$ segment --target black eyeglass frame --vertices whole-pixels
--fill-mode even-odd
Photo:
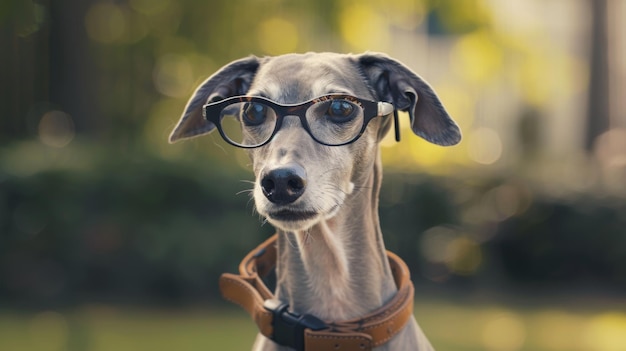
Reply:
[[[328,146],[343,146],[354,142],[360,138],[365,131],[368,124],[373,118],[386,116],[395,112],[394,107],[391,103],[380,101],[378,102],[360,98],[345,94],[329,94],[298,104],[281,104],[266,98],[257,96],[236,96],[203,105],[203,117],[208,121],[212,122],[217,128],[222,138],[231,145],[242,148],[249,149],[261,147],[269,143],[280,129],[282,125],[283,119],[287,116],[295,116],[299,118],[302,126],[305,130],[317,143]],[[306,119],[306,112],[312,105],[323,102],[336,99],[345,100],[355,104],[363,110],[363,124],[360,130],[355,137],[348,141],[337,144],[330,144],[319,140],[313,135]],[[273,109],[276,114],[276,123],[273,131],[266,141],[255,145],[244,145],[231,140],[224,131],[221,125],[220,112],[225,108],[230,105],[238,103],[253,103],[256,102],[261,103]]]

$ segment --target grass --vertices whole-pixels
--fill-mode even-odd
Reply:
[[[0,316],[0,351],[164,351],[249,350],[254,340],[256,328],[252,321],[241,310],[200,308],[179,310],[163,309],[143,309],[103,306],[87,306],[69,311],[47,311],[31,312],[1,311]],[[437,350],[537,351],[599,351],[626,350],[626,305],[623,301],[592,303],[585,301],[545,301],[529,305],[514,303],[466,303],[441,298],[417,298],[416,303],[416,319]]]

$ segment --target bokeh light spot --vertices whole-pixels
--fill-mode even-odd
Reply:
[[[547,73],[553,74],[549,71],[550,67],[546,63],[546,55],[541,55],[537,53],[529,53],[525,59],[517,73],[519,76],[519,84],[526,99],[529,103],[535,106],[543,106],[548,102],[551,96],[550,91],[550,86],[545,78]]]
[[[39,138],[42,143],[48,146],[59,148],[65,147],[67,145],[73,140],[75,134],[74,129],[74,125],[71,116],[64,112],[55,110],[45,113],[40,120],[38,127]]]
[[[388,30],[387,22],[375,9],[368,5],[361,2],[355,2],[347,4],[341,13],[340,18],[340,32],[347,43],[353,48],[360,51],[372,49],[372,47],[380,48],[389,42],[390,36]]]
[[[501,221],[526,211],[530,205],[531,199],[531,195],[528,189],[524,185],[504,184],[489,190],[484,196],[486,200],[496,216],[495,220]]]
[[[522,206],[521,200],[517,191],[516,188],[511,185],[503,185],[493,189],[489,193],[490,196],[493,196],[493,200],[494,208],[498,214],[500,218],[498,219],[503,220],[515,215]]]
[[[443,163],[448,150],[437,145],[431,143],[412,134],[413,133],[409,128],[402,134],[407,135],[409,151],[413,160],[424,166],[429,167]],[[406,162],[405,158],[404,162]]]
[[[429,229],[424,232],[421,238],[421,243],[420,247],[423,257],[432,262],[437,263],[442,263],[447,261],[448,247],[458,235],[454,229],[444,226],[437,226]]]
[[[423,276],[428,279],[434,282],[441,283],[447,281],[450,277],[450,271],[445,264],[435,263],[429,263],[421,266],[420,269]]]
[[[479,244],[473,240],[465,236],[460,236],[448,244],[446,252],[448,266],[451,271],[459,275],[472,275],[476,272],[482,262],[482,252]]]
[[[453,69],[461,76],[471,81],[479,83],[485,83],[497,75],[500,71],[502,67],[503,56],[502,51],[485,30],[462,36],[458,41],[454,47],[451,56]]]
[[[104,43],[113,43],[124,38],[127,33],[129,26],[129,19],[126,13],[116,4],[108,2],[101,2],[91,6],[85,17],[85,24],[88,36],[93,40]]]
[[[259,44],[262,50],[271,55],[278,55],[294,51],[297,49],[299,38],[298,29],[294,24],[282,18],[276,17],[267,20],[261,23],[258,32],[258,38]]]
[[[419,24],[423,22],[426,10],[424,2],[412,0],[388,0],[383,3],[383,10],[389,16],[393,16],[393,25],[397,26],[406,30],[415,30]]]
[[[626,167],[626,129],[614,128],[598,136],[595,142],[594,149],[595,155],[602,165],[607,168],[619,168]]]
[[[470,158],[479,164],[488,165],[496,163],[501,157],[503,150],[503,146],[499,135],[495,130],[484,127],[480,127],[469,132],[468,150]]]
[[[129,0],[130,6],[136,11],[143,14],[148,15],[152,15],[157,14],[162,12],[168,8],[172,0]]]
[[[613,312],[607,312],[596,316],[589,320],[584,336],[587,346],[589,350],[604,351],[619,351],[626,350],[626,315],[621,313]]]
[[[192,66],[186,56],[174,54],[165,54],[158,59],[153,72],[153,78],[156,89],[162,94],[171,97],[186,97],[190,93],[189,89],[193,85],[194,79]]]
[[[557,310],[548,310],[542,312],[534,318],[530,327],[532,332],[528,334],[535,334],[534,338],[543,349],[556,351],[561,350],[579,350],[581,345],[581,340],[582,334],[585,324],[585,319],[581,316]]]
[[[442,226],[437,226],[429,229],[424,232],[421,238],[420,249],[422,256],[431,263],[436,265],[441,264],[445,265],[447,271],[460,275],[470,275],[475,273],[480,266],[482,259],[482,252],[479,244],[475,241],[452,227]]]
[[[487,351],[513,351],[520,350],[525,343],[526,335],[526,329],[524,324],[520,317],[513,313],[509,312],[501,312],[490,317],[484,326],[482,333],[482,341],[484,346]]]

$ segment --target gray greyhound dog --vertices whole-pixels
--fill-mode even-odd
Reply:
[[[180,120],[170,136],[170,142],[205,134],[217,129],[228,143],[248,149],[256,179],[253,191],[256,210],[277,229],[275,299],[292,316],[313,316],[322,321],[355,320],[380,308],[393,299],[399,290],[385,252],[378,214],[378,199],[382,177],[382,168],[378,144],[391,127],[394,109],[409,112],[412,132],[428,141],[443,146],[457,144],[461,138],[460,130],[444,109],[438,97],[427,83],[403,64],[383,54],[367,53],[359,55],[326,53],[306,53],[261,58],[249,57],[228,64],[201,84],[189,101]],[[388,327],[389,336],[369,346],[359,343],[357,349],[390,350],[433,350],[411,313],[407,323],[399,325],[397,332]],[[261,333],[257,337],[253,350],[309,350],[308,346],[285,343]],[[340,343],[331,344],[336,349],[348,349]],[[236,127],[227,125],[231,119]]]

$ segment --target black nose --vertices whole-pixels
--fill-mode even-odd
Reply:
[[[291,164],[271,170],[264,175],[261,181],[261,187],[264,194],[268,200],[275,204],[284,205],[292,203],[304,193],[306,185],[306,172],[302,167],[296,164]]]

